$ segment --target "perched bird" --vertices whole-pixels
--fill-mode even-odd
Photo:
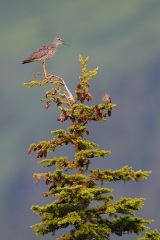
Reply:
[[[106,103],[108,104],[111,103],[111,98],[109,94],[105,93],[104,93],[102,97],[102,100]]]
[[[56,37],[53,42],[52,44],[47,45],[43,46],[35,51],[31,56],[26,59],[22,61],[22,64],[33,62],[42,62],[42,67],[44,71],[44,75],[46,79],[47,77],[47,73],[45,68],[45,64],[46,60],[48,60],[53,57],[56,52],[58,47],[60,44],[64,44],[67,45],[61,38],[57,37]]]
[[[102,97],[102,99],[107,105],[111,103],[111,98],[109,94],[105,93],[104,93]],[[109,109],[108,111],[108,115],[110,118],[111,114],[111,112]]]

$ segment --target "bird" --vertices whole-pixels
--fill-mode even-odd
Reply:
[[[22,61],[22,64],[24,64],[32,62],[42,62],[42,66],[44,73],[44,75],[46,79],[48,78],[48,74],[47,74],[45,66],[46,62],[46,60],[48,60],[52,58],[56,52],[58,47],[60,44],[64,44],[67,45],[61,38],[57,37],[53,40],[52,44],[47,45],[43,46],[35,51],[33,54],[26,59]]]
[[[105,93],[104,93],[102,97],[102,100],[106,103],[108,104],[111,103],[111,98],[109,94]]]
[[[109,94],[105,93],[104,93],[102,97],[102,99],[107,105],[111,103],[111,98]],[[111,112],[109,109],[108,111],[108,115],[110,118],[111,114]]]

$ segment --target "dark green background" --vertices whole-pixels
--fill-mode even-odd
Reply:
[[[93,167],[118,169],[126,165],[133,166],[134,170],[152,170],[153,174],[146,181],[137,183],[114,183],[110,186],[115,188],[115,195],[117,199],[124,196],[131,197],[147,197],[143,210],[138,215],[147,219],[156,219],[150,227],[159,229],[160,215],[159,209],[160,199],[159,175],[160,157],[160,126],[159,122],[160,86],[160,0],[83,0],[79,1],[69,0],[45,0],[26,1],[14,0],[1,0],[0,13],[0,27],[1,31],[0,38],[0,79],[1,83],[0,92],[0,154],[1,158],[0,173],[0,231],[1,239],[13,240],[22,240],[37,239],[33,231],[28,227],[40,220],[29,210],[32,204],[45,204],[52,201],[52,198],[46,199],[41,198],[41,192],[46,190],[43,182],[37,186],[32,176],[34,172],[41,172],[41,167],[36,164],[37,160],[34,155],[28,156],[27,151],[30,143],[46,139],[51,139],[50,131],[68,126],[68,121],[63,124],[56,121],[59,113],[54,105],[46,111],[39,99],[44,96],[45,89],[35,88],[28,90],[22,83],[33,80],[33,73],[42,71],[40,63],[22,65],[21,62],[40,46],[51,43],[54,37],[59,36],[71,46],[60,46],[54,58],[47,62],[47,69],[49,73],[57,74],[64,78],[69,88],[73,91],[78,82],[78,78],[81,72],[78,56],[80,53],[83,57],[90,56],[88,68],[92,69],[99,66],[99,72],[96,78],[91,82],[91,92],[94,98],[93,104],[100,103],[103,92],[108,92],[117,106],[112,115],[106,122],[89,124],[90,134],[89,139],[98,143],[101,149],[109,149],[113,152],[105,159],[100,159],[93,160]],[[55,154],[67,155],[66,149],[60,149]],[[135,235],[127,236],[122,239],[137,239]],[[39,239],[56,239],[56,237],[47,236]],[[69,155],[72,159],[73,152],[69,150]],[[112,235],[111,240],[120,239]]]

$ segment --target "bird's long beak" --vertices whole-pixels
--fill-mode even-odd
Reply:
[[[68,46],[70,45],[66,44],[63,40],[63,44],[67,46]]]

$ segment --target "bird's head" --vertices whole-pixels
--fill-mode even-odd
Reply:
[[[61,45],[59,44],[63,44],[67,45],[61,38],[57,37],[56,37],[53,42],[53,44],[56,44],[56,46]]]

